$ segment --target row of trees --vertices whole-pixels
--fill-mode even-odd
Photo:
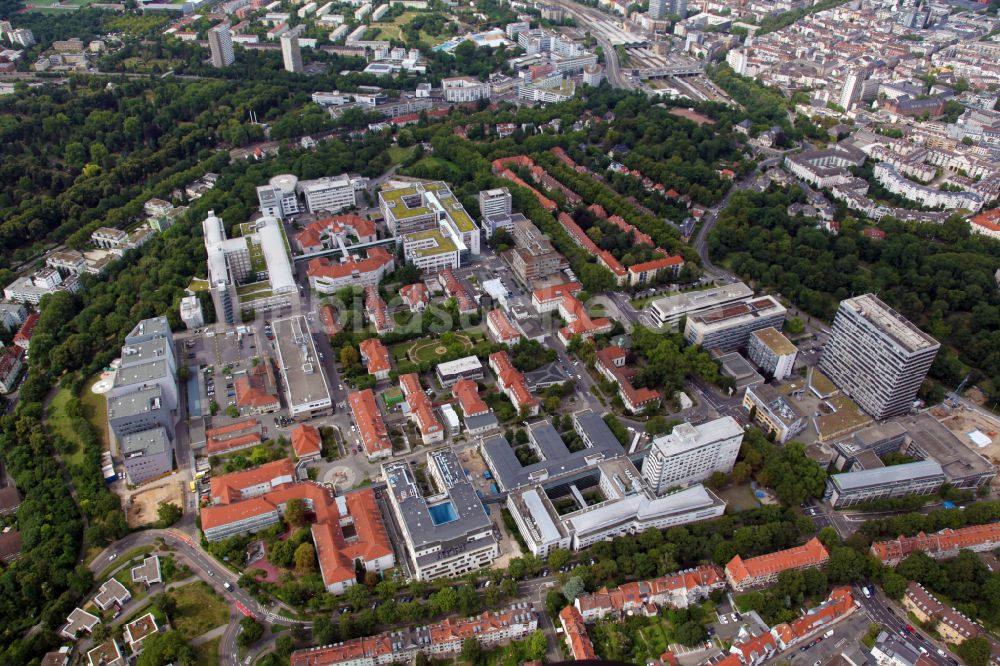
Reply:
[[[852,295],[873,292],[942,343],[930,373],[947,386],[956,386],[972,367],[972,381],[992,395],[1000,389],[1000,296],[993,275],[1000,257],[1000,244],[978,236],[970,239],[967,222],[956,219],[942,224],[906,224],[884,218],[878,224],[887,235],[884,240],[873,240],[862,235],[866,224],[845,216],[839,235],[832,235],[818,228],[815,219],[788,216],[788,205],[804,200],[800,189],[759,192],[741,191],[733,196],[728,207],[721,213],[707,245],[714,260],[724,261],[743,278],[777,290],[813,316],[831,320],[840,301]]]

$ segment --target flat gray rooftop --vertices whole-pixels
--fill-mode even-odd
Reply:
[[[127,344],[122,347],[122,367],[129,367],[143,363],[166,359],[172,356],[171,343],[167,338],[162,337],[135,343]]]
[[[143,384],[162,379],[171,375],[167,362],[161,359],[136,364],[121,368],[115,373],[114,388]]]
[[[474,488],[468,479],[455,453],[448,449],[440,449],[428,453],[428,466],[435,466],[437,475],[444,483],[443,494],[432,497],[430,502],[421,493],[409,465],[402,462],[384,464],[382,470],[389,489],[393,494],[400,511],[401,522],[415,548],[421,549],[429,545],[441,543],[443,548],[448,544],[466,542],[470,534],[491,530],[491,522]],[[454,509],[455,519],[435,525],[430,509],[449,501]]]
[[[584,449],[571,453],[555,429],[549,422],[541,422],[530,427],[528,432],[530,439],[542,458],[539,462],[528,466],[522,466],[509,443],[503,436],[497,435],[484,439],[482,446],[494,474],[502,488],[508,490],[550,477],[591,466],[600,460],[624,454],[622,446],[600,416],[589,410],[584,410],[574,415],[574,426],[587,445]]]
[[[325,377],[305,317],[299,316],[272,321],[279,364],[291,406],[305,405],[324,400],[328,406],[331,400]]]
[[[910,480],[925,479],[931,477],[940,476],[942,483],[944,479],[943,470],[939,464],[931,460],[925,460],[917,462],[832,475],[830,477],[831,482],[841,490],[861,489],[879,485],[904,482]]]
[[[165,316],[161,316],[153,318],[141,320],[126,337],[125,342],[128,344],[140,342],[158,337],[168,337],[172,335],[168,320]]]
[[[108,401],[108,419],[124,418],[148,413],[163,408],[162,393],[159,385],[152,386],[128,393]]]
[[[160,454],[169,447],[169,440],[163,426],[135,433],[126,435],[121,439],[120,449],[124,457],[135,455],[151,456]]]

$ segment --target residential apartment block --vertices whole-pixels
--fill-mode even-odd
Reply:
[[[902,537],[893,540],[874,542],[871,547],[871,552],[885,564],[893,567],[914,552],[921,551],[936,559],[945,559],[957,556],[960,550],[964,549],[980,552],[990,551],[1000,547],[1000,523],[980,524],[954,530],[948,528],[931,535],[920,533],[913,537]]]
[[[908,412],[939,348],[940,344],[872,294],[842,300],[834,320],[832,335],[822,354],[819,367],[841,390],[878,421]]]
[[[980,635],[984,632],[979,625],[955,609],[943,604],[920,584],[910,580],[902,601],[902,605],[907,611],[912,612],[921,623],[930,623],[934,625],[934,630],[946,643],[958,645],[969,639]]]
[[[456,620],[450,618],[428,626],[410,627],[382,633],[371,637],[351,639],[334,645],[298,650],[291,655],[291,666],[382,666],[403,661],[410,662],[420,653],[436,658],[459,653],[466,638],[475,637],[483,647],[489,649],[511,641],[522,640],[538,628],[537,614],[530,603],[519,603],[498,611],[487,611],[478,616]]]
[[[490,98],[491,92],[490,82],[482,82],[475,78],[464,76],[443,78],[441,82],[443,95],[446,101],[452,103],[467,103]]]
[[[489,364],[497,378],[497,387],[506,395],[518,412],[532,416],[537,415],[541,402],[538,398],[532,395],[528,388],[524,375],[513,366],[508,355],[505,351],[492,353],[489,357]]]
[[[754,363],[766,374],[779,381],[787,378],[792,374],[798,349],[776,328],[769,327],[753,331],[748,341],[747,352],[749,359]]]
[[[804,545],[747,559],[737,555],[728,562],[725,568],[727,581],[735,591],[741,592],[751,588],[771,584],[777,581],[781,571],[820,567],[830,558],[827,550],[815,536]]]
[[[661,494],[671,488],[681,487],[707,479],[715,472],[728,473],[732,470],[745,432],[732,417],[727,416],[696,426],[686,423],[676,425],[671,433],[654,438],[643,466],[643,474],[657,494]]]
[[[410,419],[419,429],[422,441],[425,445],[442,441],[444,437],[444,428],[435,413],[432,402],[421,385],[419,373],[408,373],[399,376],[400,385],[405,401],[404,411],[408,412]]]

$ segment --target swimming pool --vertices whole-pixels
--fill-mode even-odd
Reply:
[[[428,508],[432,521],[436,525],[440,525],[459,519],[454,506],[451,502],[445,502],[440,504],[435,505]]]

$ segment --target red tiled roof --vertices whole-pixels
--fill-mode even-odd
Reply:
[[[325,257],[312,258],[308,263],[307,276],[323,279],[338,279],[348,277],[357,274],[371,273],[379,270],[394,261],[393,257],[383,248],[379,247],[369,248],[367,258],[359,259],[352,257],[347,257],[344,261],[335,263]]]
[[[264,408],[279,403],[277,394],[268,392],[269,378],[267,360],[252,368],[244,375],[234,381],[234,388],[236,395],[236,403],[241,407]]]
[[[990,210],[980,213],[970,219],[971,223],[993,232],[1000,233],[1000,208]]]
[[[501,309],[494,309],[489,312],[487,316],[488,320],[492,323],[493,328],[500,342],[515,341],[521,338],[521,335]]]
[[[27,349],[39,320],[39,314],[35,312],[31,312],[28,316],[13,338],[13,343],[18,346]]]
[[[649,271],[666,269],[684,265],[684,259],[680,256],[667,256],[661,258],[633,265],[627,270],[636,274]]]
[[[311,223],[295,237],[300,247],[313,247],[321,244],[321,237],[325,234],[331,234],[340,233],[350,228],[362,243],[366,238],[376,236],[376,227],[375,223],[352,213],[317,220]]]
[[[433,412],[433,407],[420,382],[419,376],[415,373],[407,373],[399,377],[400,386],[412,414],[417,420],[422,436],[432,435],[442,431],[443,427]]]
[[[726,566],[727,573],[736,583],[748,579],[754,579],[787,570],[811,566],[817,566],[828,560],[828,552],[815,536],[804,545],[744,560],[738,555],[732,558]]]
[[[471,312],[477,309],[476,303],[450,268],[445,268],[439,274],[439,279],[448,295],[456,299],[459,313]]]
[[[403,286],[399,292],[401,297],[411,308],[421,303],[426,305],[429,301],[429,296],[427,288],[423,283],[418,282],[412,284]]]
[[[206,445],[207,454],[213,455],[257,445],[262,441],[259,433],[249,433],[222,440],[213,438],[208,439]]]
[[[375,500],[374,492],[369,487],[343,495],[347,510],[347,516],[341,516],[335,500],[326,504],[327,516],[312,526],[312,533],[325,585],[355,580],[355,560],[360,558],[367,563],[393,554],[392,546]],[[345,536],[342,527],[348,519],[353,523],[353,535],[349,541]]]
[[[367,371],[372,375],[391,370],[391,364],[388,350],[378,338],[370,338],[362,341],[359,345],[360,354],[367,364]]]
[[[289,458],[283,458],[247,470],[226,474],[212,478],[210,484],[210,493],[214,502],[225,504],[240,501],[242,490],[255,486],[271,482],[275,479],[286,476],[294,477],[294,466]]]
[[[532,395],[529,391],[523,374],[512,365],[508,354],[503,350],[489,355],[490,363],[497,373],[501,387],[511,392],[511,398],[516,408],[532,407],[540,404],[540,400]]]
[[[489,409],[488,405],[479,396],[477,383],[469,379],[461,378],[452,388],[453,393],[459,400],[462,411],[465,416],[475,416],[487,413]]]
[[[596,660],[597,656],[592,643],[587,633],[585,624],[579,611],[573,606],[566,606],[559,614],[560,619],[565,635],[568,647],[574,660]]]
[[[618,215],[613,215],[606,220],[626,233],[631,232],[636,243],[646,245],[651,247],[655,247],[655,243],[649,235],[641,231]]]
[[[304,424],[300,424],[291,432],[291,441],[292,447],[296,455],[300,458],[313,455],[317,455],[321,452],[322,444],[322,438],[318,429],[314,427]]]
[[[532,293],[532,299],[539,303],[545,303],[554,300],[561,299],[564,295],[568,294],[572,295],[582,290],[582,285],[577,282],[571,282],[535,290]]]
[[[259,428],[260,424],[257,418],[250,418],[223,426],[212,428],[206,430],[206,437],[220,437],[254,428]]]
[[[902,560],[914,551],[924,551],[933,557],[940,553],[992,543],[1000,543],[1000,522],[966,527],[957,530],[945,529],[935,534],[929,535],[922,532],[913,537],[901,536],[897,539],[872,543],[871,552],[884,562]]]
[[[318,310],[319,319],[324,331],[327,336],[334,336],[341,330],[336,321],[336,313],[334,309],[331,305],[326,304],[321,306]]]
[[[392,450],[392,444],[388,434],[386,426],[377,405],[374,394],[370,388],[362,391],[349,393],[348,400],[363,443],[368,455],[372,457]]]

